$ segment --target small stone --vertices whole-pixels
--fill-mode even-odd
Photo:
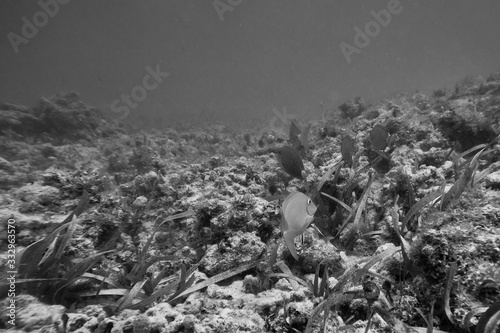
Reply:
[[[56,201],[60,193],[59,189],[52,186],[42,185],[36,183],[34,184],[26,185],[20,188],[15,192],[18,199],[25,202],[29,202],[33,201],[39,204],[44,205],[48,205]]]
[[[492,189],[500,189],[500,171],[496,171],[489,174],[485,177],[485,186]]]
[[[143,196],[140,196],[136,198],[132,205],[135,208],[144,208],[146,206],[147,202],[147,198]]]
[[[158,179],[158,175],[155,171],[151,171],[146,174],[146,179],[148,179],[150,181],[154,181]]]

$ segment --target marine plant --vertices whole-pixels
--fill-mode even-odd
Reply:
[[[370,187],[374,176],[370,174],[367,181],[363,186],[362,193],[358,194],[359,199],[355,200],[353,193],[362,187],[359,185],[364,178],[363,173],[374,165],[369,163],[365,166],[349,171],[349,176],[345,184],[341,187],[337,185],[340,173],[341,163],[339,161],[320,179],[311,197],[316,198],[319,202],[320,196],[315,196],[316,192],[332,200],[335,205],[333,214],[328,217],[328,226],[319,226],[322,232],[326,235],[328,240],[334,241],[339,238],[342,233],[351,220],[353,221],[352,227],[343,241],[344,245],[348,247],[353,245],[353,241],[359,232],[366,233],[369,231],[369,226],[362,221],[362,213],[365,208],[367,199],[370,192]],[[330,182],[336,189],[338,195],[334,196],[323,191],[323,185],[326,183],[333,173],[335,173],[334,179]],[[352,167],[357,167],[357,157],[354,157]],[[324,204],[320,203],[319,210]],[[328,212],[324,208],[322,212]],[[379,161],[382,157],[373,162]]]
[[[421,214],[423,208],[428,205],[434,203],[441,198],[442,199],[443,190],[439,189],[431,192],[416,203],[414,199],[410,200],[413,204],[405,215],[401,219],[398,213],[397,196],[394,201],[394,207],[390,211],[393,227],[399,239],[400,245],[399,249],[391,250],[374,257],[367,264],[361,268],[352,268],[344,273],[330,295],[326,300],[319,304],[312,314],[305,332],[311,332],[313,323],[321,312],[324,312],[322,330],[326,328],[326,324],[332,305],[336,308],[341,304],[354,299],[352,295],[342,291],[348,280],[350,285],[360,283],[361,277],[367,274],[375,274],[370,271],[370,267],[382,260],[389,257],[400,251],[408,270],[414,273],[414,269],[410,257],[411,245],[404,237],[408,223],[418,214]],[[361,196],[356,205],[352,208],[342,201],[323,192],[321,194],[337,203],[339,208],[344,209],[348,214],[338,231],[341,231],[354,216],[353,226],[352,230],[357,230],[354,226],[359,225],[361,213],[364,209],[365,196],[371,182],[369,180],[364,192]],[[390,312],[372,301],[372,305],[368,319],[367,331],[371,324],[371,316],[376,312],[393,325],[394,329],[399,332],[410,332],[411,328],[407,325],[403,323]],[[449,302],[452,278],[456,271],[456,263],[449,266],[445,284],[443,298],[444,302],[443,307],[447,316],[449,321],[453,324],[453,317],[449,308]],[[476,167],[478,157],[477,154],[469,160],[468,168]],[[423,318],[428,322],[429,329],[432,329],[432,319]],[[432,318],[433,305],[431,307],[429,318]],[[382,288],[375,285],[376,289]],[[375,275],[380,278],[385,278],[383,277]],[[485,175],[481,175],[478,179]]]
[[[377,308],[383,309],[379,303],[374,303],[380,298],[385,304],[383,305],[389,306],[388,302],[381,292],[382,288],[380,287],[370,279],[364,280],[365,275],[371,275],[374,279],[391,280],[375,272],[370,270],[377,263],[384,260],[400,251],[399,249],[389,249],[372,258],[362,266],[360,264],[367,259],[361,260],[358,264],[348,269],[338,278],[338,282],[332,289],[327,297],[315,307],[309,319],[305,332],[313,332],[313,326],[319,315],[323,312],[323,319],[320,331],[325,331],[330,313],[333,306],[334,312],[338,311],[338,307],[343,303],[350,302],[356,299],[363,298],[367,300],[370,307],[369,319]],[[363,289],[356,288],[346,289],[350,286],[355,286],[360,285]]]
[[[121,282],[112,280],[100,275],[88,273],[83,276],[100,281],[103,285],[105,283],[116,288],[114,289],[100,289],[95,293],[89,293],[85,296],[97,296],[101,295],[122,296],[122,298],[118,301],[118,305],[113,308],[113,311],[118,312],[129,306],[136,297],[138,297],[141,290],[148,296],[152,295],[155,289],[165,277],[166,271],[165,266],[154,278],[146,277],[146,272],[152,265],[162,261],[171,261],[181,259],[175,256],[156,256],[149,258],[149,250],[156,234],[160,227],[166,222],[181,218],[193,216],[194,212],[190,211],[170,216],[157,225],[149,237],[146,243],[138,254],[136,261],[130,263],[130,269],[125,271],[124,278]],[[192,274],[186,275],[185,267],[183,266],[184,272],[181,276],[181,285],[189,285],[191,278],[185,280],[187,276]]]
[[[455,84],[454,88],[450,97],[452,99],[456,99],[460,97],[474,93],[474,89],[476,86],[478,80],[472,76],[467,76]]]
[[[255,260],[218,274],[208,279],[202,281],[196,277],[195,272],[197,270],[199,263],[194,265],[188,269],[185,264],[181,263],[181,268],[178,273],[171,276],[166,275],[166,266],[153,277],[149,277],[146,273],[149,267],[156,263],[163,261],[170,261],[182,259],[175,256],[159,256],[148,259],[149,255],[149,250],[156,233],[163,224],[172,220],[194,216],[194,212],[189,211],[179,214],[171,215],[161,222],[157,224],[147,241],[138,255],[138,259],[133,263],[132,267],[125,277],[128,282],[127,285],[100,275],[87,273],[82,276],[83,277],[97,280],[104,284],[115,287],[111,289],[100,289],[95,292],[87,293],[83,296],[87,297],[120,296],[118,301],[110,304],[104,299],[99,303],[103,303],[107,312],[114,314],[118,313],[125,309],[145,309],[153,303],[160,299],[165,298],[164,301],[174,304],[190,294],[250,269],[254,267],[259,263],[260,259]]]
[[[467,187],[468,186],[475,187],[473,186],[482,180],[491,172],[489,168],[486,169],[481,172],[477,172],[479,161],[483,156],[498,149],[494,147],[500,141],[500,135],[487,144],[477,145],[462,153],[454,160],[455,172],[460,175],[456,181],[449,190],[444,193],[444,187],[440,202],[440,209],[443,210],[447,208],[453,201],[457,200]],[[460,159],[471,154],[476,151],[478,151],[476,154],[468,158],[465,162],[459,163]]]
[[[481,317],[476,328],[476,333],[494,333],[498,331],[498,327],[500,327],[500,300],[491,305]]]
[[[315,271],[314,282],[312,290],[313,295],[316,297],[328,297],[329,295],[329,281],[328,268],[324,265],[323,275],[321,279],[321,283],[319,283],[319,280],[321,264],[319,265],[318,265]]]
[[[280,261],[275,264],[283,273],[269,273],[265,276],[268,278],[286,278],[290,283],[293,289],[296,290],[298,289],[298,284],[300,284],[308,289],[311,294],[315,297],[328,297],[329,293],[329,281],[328,266],[320,264],[316,267],[313,283],[305,280],[293,274],[289,267],[282,261]],[[321,266],[323,266],[323,272],[322,276],[320,277]],[[319,282],[320,278],[321,278],[321,282]]]
[[[41,297],[46,302],[57,304],[61,303],[69,306],[79,298],[79,294],[75,295],[66,292],[71,285],[83,277],[84,273],[98,262],[104,254],[113,252],[109,249],[116,239],[112,239],[103,247],[103,251],[89,256],[75,263],[65,253],[70,244],[71,239],[77,227],[78,217],[86,208],[89,202],[89,195],[85,190],[78,204],[78,205],[69,216],[44,238],[30,245],[18,253],[16,258],[18,277],[15,284],[20,286],[19,290],[21,290],[29,294]],[[3,290],[5,285],[0,285]]]
[[[328,231],[331,236],[332,234],[331,241],[339,238],[341,234],[351,220],[353,219],[352,225],[349,231],[343,240],[343,244],[346,248],[350,248],[353,244],[354,239],[358,236],[358,232],[367,230],[367,225],[361,221],[362,213],[364,211],[367,199],[370,192],[370,186],[374,178],[370,177],[366,186],[360,198],[352,208],[344,202],[326,193],[322,192],[321,194],[337,203],[338,207],[335,212],[332,221],[334,221],[333,226]],[[351,186],[347,186],[344,193],[351,193],[352,190]],[[348,213],[346,217],[342,218],[343,215],[342,210],[344,210]],[[342,220],[342,224],[338,222]]]
[[[371,180],[369,179],[360,198],[352,208],[352,192],[361,179],[359,175],[370,166],[374,167],[379,161],[390,158],[381,150],[386,148],[389,140],[387,134],[384,129],[380,126],[375,128],[370,137],[372,146],[380,155],[368,165],[351,173],[347,182],[342,191],[335,197],[322,191],[321,194],[336,203],[336,208],[330,220],[328,229],[320,228],[322,232],[328,235],[327,239],[336,240],[352,219],[352,226],[342,242],[343,246],[348,249],[352,246],[353,242],[360,234],[375,235],[377,230],[369,231],[368,225],[364,224],[361,219],[364,209]],[[413,188],[409,182],[408,176],[404,174],[406,180],[411,207],[401,220],[393,213],[394,229],[400,240],[407,231],[408,223],[413,220],[415,215],[421,211],[423,207],[429,204],[435,204],[439,199],[441,210],[445,209],[451,202],[457,199],[467,186],[473,186],[483,179],[491,172],[490,167],[480,172],[477,171],[479,160],[495,149],[494,145],[499,140],[497,139],[488,144],[479,145],[464,152],[455,159],[456,170],[463,170],[459,178],[448,191],[444,192],[444,186],[440,189],[431,192],[415,204]],[[347,145],[342,155],[346,160],[352,158],[351,145]],[[328,173],[328,178],[320,181],[316,190],[320,190],[330,176]],[[458,163],[463,156],[470,156],[473,152],[478,152],[464,162]],[[341,168],[339,163],[333,183],[335,187],[335,183]],[[394,211],[398,210],[397,205]],[[314,192],[311,197],[314,198]]]

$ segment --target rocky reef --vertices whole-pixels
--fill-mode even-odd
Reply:
[[[483,315],[500,297],[500,74],[494,73],[485,81],[465,79],[451,89],[436,90],[430,97],[417,93],[398,96],[369,106],[360,98],[342,103],[328,118],[310,122],[307,149],[300,152],[311,190],[307,193],[318,207],[313,224],[296,244],[299,258],[295,260],[283,242],[279,201],[290,191],[307,192],[304,180],[291,178],[279,165],[276,151],[290,140],[289,135],[266,128],[235,128],[218,124],[127,133],[121,125],[112,123],[73,92],[43,99],[33,108],[4,103],[0,104],[0,223],[3,230],[14,230],[0,233],[0,276],[4,282],[15,269],[18,273],[13,283],[0,283],[0,306],[7,310],[14,299],[15,311],[0,313],[0,329],[34,332],[255,332],[364,332],[368,325],[375,332],[424,331],[433,326],[435,332],[471,332],[485,320]],[[18,256],[12,258],[12,243]]]

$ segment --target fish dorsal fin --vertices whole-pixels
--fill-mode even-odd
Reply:
[[[289,139],[292,140],[297,139],[299,134],[303,133],[302,132],[299,128],[295,122],[295,120],[294,118],[291,122],[290,126]]]

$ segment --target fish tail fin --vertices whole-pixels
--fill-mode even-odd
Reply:
[[[298,255],[295,248],[295,243],[294,241],[295,237],[293,237],[287,230],[284,234],[284,239],[287,246],[290,252],[296,261],[297,259],[298,261]]]

